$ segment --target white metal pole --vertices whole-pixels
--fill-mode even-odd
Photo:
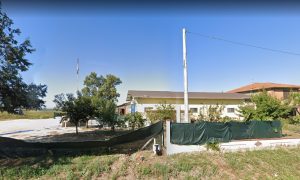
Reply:
[[[184,114],[184,122],[188,123],[190,122],[189,119],[189,113],[188,96],[188,83],[187,66],[187,62],[186,55],[187,57],[186,48],[186,30],[187,29],[183,28],[183,59],[184,75],[184,107],[185,105]]]
[[[79,58],[77,58],[76,72],[77,76],[77,91],[79,91]]]

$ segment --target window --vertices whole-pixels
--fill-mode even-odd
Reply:
[[[235,112],[235,108],[227,108],[227,113],[234,113]]]
[[[120,112],[120,115],[125,115],[125,109],[122,108]]]
[[[190,108],[190,112],[193,113],[198,113],[198,108]]]

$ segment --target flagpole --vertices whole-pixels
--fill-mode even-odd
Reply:
[[[77,79],[77,91],[79,91],[79,58],[77,58],[77,65],[76,69]]]

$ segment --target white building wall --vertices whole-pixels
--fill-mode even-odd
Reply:
[[[221,117],[223,117],[227,116],[231,118],[240,119],[239,115],[238,114],[238,110],[240,105],[238,104],[234,105],[221,105],[224,106]],[[145,119],[146,117],[145,108],[153,108],[153,110],[156,110],[159,105],[160,104],[140,104],[136,102],[136,112],[139,112],[143,114]],[[206,111],[207,109],[210,105],[208,104],[198,104],[200,105],[194,104],[190,104],[189,106],[190,110],[192,108],[197,108],[197,113],[193,113],[193,115],[196,119],[200,113],[200,111]],[[180,109],[183,110],[184,110],[184,104],[173,104],[174,108],[177,106],[180,106]],[[234,113],[228,112],[228,108],[234,108]]]

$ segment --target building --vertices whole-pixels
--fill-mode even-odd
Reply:
[[[190,112],[195,119],[199,114],[204,112],[210,105],[221,105],[225,108],[222,111],[222,117],[228,116],[227,117],[239,119],[240,118],[237,111],[240,105],[241,105],[251,98],[250,96],[242,94],[236,93],[229,93],[207,92],[189,92],[189,106]],[[155,110],[159,104],[171,104],[176,108],[180,108],[180,110],[184,110],[184,92],[159,91],[147,91],[129,90],[127,96],[127,102],[123,106],[119,106],[119,109],[126,109],[122,112],[141,112],[146,118],[146,111],[151,110]]]
[[[268,83],[254,83],[249,85],[243,86],[239,88],[228,91],[227,93],[240,93],[248,95],[254,94],[260,92],[264,90],[268,92],[271,95],[281,100],[289,98],[288,97],[290,92],[300,92],[300,87],[299,85],[281,84],[266,82]]]
[[[126,102],[126,103],[121,104],[117,106],[117,113],[120,115],[124,115],[130,113],[130,102]]]

